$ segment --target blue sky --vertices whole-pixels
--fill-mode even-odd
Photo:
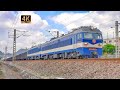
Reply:
[[[46,18],[48,16],[53,16],[58,15],[62,13],[85,13],[90,11],[35,11],[36,14],[39,14],[42,18]]]

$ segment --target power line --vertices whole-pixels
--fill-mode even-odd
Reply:
[[[15,55],[16,57],[16,39],[20,37],[21,36],[29,36],[24,34],[28,31],[23,31],[17,30],[15,28],[15,24],[17,24],[17,22],[19,18],[20,17],[16,17],[19,16],[20,12],[17,14],[16,13],[15,21],[13,23],[12,27],[14,30],[14,34],[12,38],[13,38],[13,61],[17,60],[16,59]],[[17,31],[19,32],[23,32],[23,34],[17,36]],[[10,38],[12,35],[7,36]],[[14,25],[14,26],[13,27],[13,25]]]
[[[89,15],[94,14],[91,12],[87,14],[82,17],[80,17],[80,18],[76,20],[71,22],[71,23],[65,25],[67,26],[73,23],[81,20],[82,19],[83,19]],[[51,31],[45,30],[48,32],[54,37],[54,35],[49,32]],[[100,27],[103,23],[100,23],[102,24],[99,24]],[[95,17],[94,17],[92,18],[97,18]],[[105,21],[104,23],[106,23]],[[113,21],[113,20],[112,19],[112,21]],[[63,21],[62,20],[62,22],[63,22]],[[60,23],[60,22],[59,21],[59,23]],[[109,23],[110,23],[110,22],[109,21]],[[55,26],[54,25],[54,27],[55,27]],[[51,28],[51,27],[50,26],[50,28]],[[64,28],[65,28],[65,27],[64,26]]]
[[[64,25],[65,26],[63,29],[67,28],[66,27],[67,26],[73,23],[73,22],[77,22],[77,21],[82,19],[91,14],[93,13],[91,12],[81,17],[76,20],[75,20],[68,24]],[[58,22],[61,23],[62,22],[63,24],[63,21]],[[63,20],[66,21],[66,20],[67,19]],[[72,17],[72,16],[71,15],[71,17]],[[54,25],[54,27],[55,27],[55,26]]]
[[[18,16],[19,16],[22,11],[20,11],[17,15],[16,13],[15,20],[13,23],[12,27],[14,30],[16,23],[17,25],[17,22],[19,18]],[[18,17],[18,18],[17,19],[17,17]]]
[[[73,22],[75,22],[80,21],[80,20],[85,18],[87,16],[94,13],[91,12],[87,14],[82,17],[81,17],[78,19],[68,24],[66,24],[64,28],[66,28],[66,26],[71,25],[69,24],[73,24]],[[104,22],[104,23],[99,24],[99,26],[103,26],[101,25],[111,23],[110,21],[115,21],[117,19],[112,19],[112,20]],[[95,18],[97,17],[93,17],[93,19]],[[96,14],[96,16],[97,16],[97,15]],[[119,15],[119,17],[120,17],[120,16]]]
[[[67,26],[73,23],[73,22],[77,22],[77,21],[82,19],[91,14],[93,13],[91,12],[87,14],[82,17],[81,17],[74,21],[66,25]]]
[[[91,14],[91,12],[87,14],[82,17],[78,18],[78,20],[72,21],[72,22],[66,25],[67,26],[73,23],[74,22],[75,22],[81,19],[82,19],[90,14]],[[55,36],[50,32],[51,31],[46,29],[47,33],[48,31],[50,35],[55,38]],[[49,29],[53,27],[49,26],[48,26]],[[64,21],[60,21],[59,23],[60,23]],[[58,37],[58,32],[56,33],[57,35]],[[64,22],[66,20],[65,18]],[[56,25],[53,26],[56,27]],[[71,15],[71,17],[72,17],[72,16]],[[64,26],[64,28],[65,28],[65,27]],[[60,33],[59,32],[59,34],[60,34]]]
[[[71,22],[72,23],[66,24],[64,28],[65,28],[69,25],[74,23],[72,22],[75,22],[80,21],[80,20],[85,18],[87,16],[93,13],[91,12],[87,14],[82,17],[81,17],[76,20]],[[95,17],[94,16],[94,18],[95,18]]]

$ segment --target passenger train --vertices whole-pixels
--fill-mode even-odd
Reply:
[[[44,43],[38,46],[30,48],[27,52],[23,53],[24,58],[23,56],[22,58],[22,55],[18,55],[16,59],[19,60],[35,60],[39,59],[37,60],[43,59],[41,60],[56,59],[71,59],[75,58],[79,59],[78,58],[82,59],[85,58],[100,58],[102,55],[102,45],[103,41],[102,32],[98,29],[91,26],[81,26],[83,27],[79,27],[71,30],[73,31],[69,33],[56,38],[52,38],[51,40]]]

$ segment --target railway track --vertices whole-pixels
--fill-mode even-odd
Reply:
[[[89,60],[120,60],[120,58],[91,58],[89,59],[58,59],[48,60],[51,61],[55,61],[53,60],[57,61],[55,60],[61,61],[59,60],[64,61],[79,61],[83,60],[81,61],[86,60],[84,61]],[[18,61],[49,61],[47,60],[15,60]]]

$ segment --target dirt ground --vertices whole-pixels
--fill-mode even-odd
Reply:
[[[5,65],[0,63],[0,79],[22,79],[22,78],[17,71],[13,68],[11,68]]]
[[[0,79],[3,79],[4,77],[2,69],[2,64],[0,62]]]

